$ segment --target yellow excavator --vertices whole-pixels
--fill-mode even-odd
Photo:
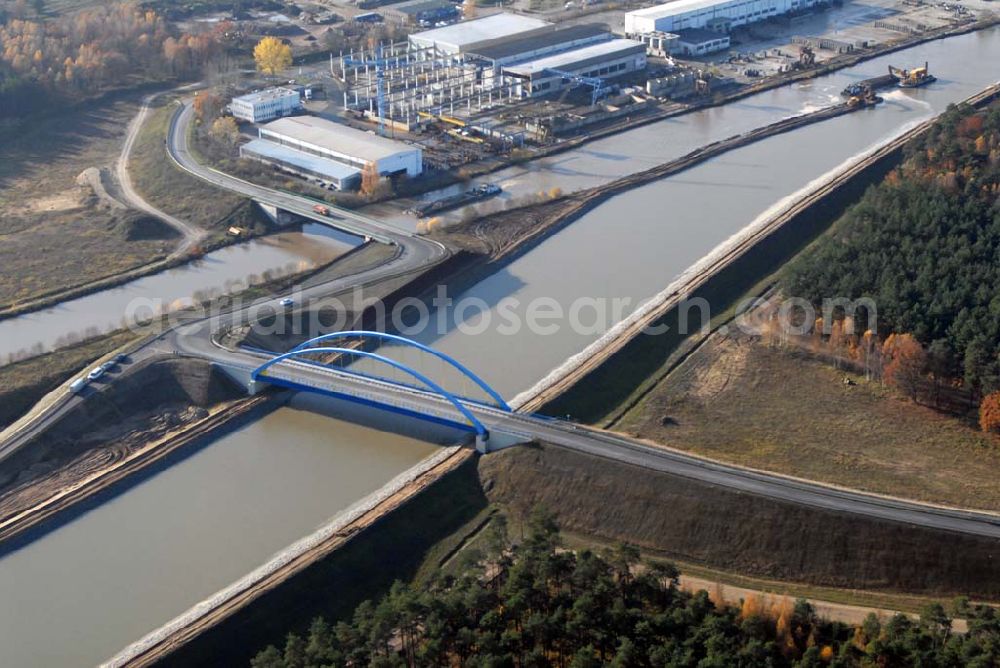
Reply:
[[[931,83],[937,79],[929,73],[928,63],[926,61],[924,66],[911,69],[906,69],[896,68],[890,65],[889,70],[890,75],[895,78],[899,87],[904,88],[910,88],[922,86]]]
[[[850,108],[871,107],[880,103],[884,100],[875,94],[871,86],[862,83],[860,90],[855,94],[849,97],[846,103]]]

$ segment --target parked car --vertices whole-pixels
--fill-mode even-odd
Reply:
[[[86,388],[88,384],[88,380],[85,378],[80,378],[72,382],[69,387],[70,392],[74,394],[79,394]]]
[[[116,363],[122,364],[128,361],[128,355],[124,353],[119,353],[121,354],[116,355],[114,359]]]
[[[117,364],[113,359],[102,364],[100,368],[106,373],[109,372],[115,368]]]
[[[92,381],[100,379],[105,373],[105,369],[102,367],[96,367],[91,370],[87,376],[88,380]]]

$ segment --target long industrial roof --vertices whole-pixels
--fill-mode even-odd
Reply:
[[[280,161],[315,174],[323,174],[342,181],[360,174],[360,170],[340,162],[300,151],[269,141],[261,139],[256,139],[249,142],[241,148],[246,152],[269,159]]]
[[[513,56],[564,43],[609,34],[606,26],[595,24],[582,24],[557,29],[553,26],[505,39],[496,40],[476,48],[475,55],[491,60],[496,60]]]
[[[262,131],[269,131],[336,152],[368,161],[383,159],[400,153],[418,150],[416,147],[320,118],[308,116],[299,116],[279,119],[263,126]]]
[[[394,4],[381,8],[384,12],[395,12],[410,15],[415,15],[430,9],[443,8],[456,8],[457,11],[456,5],[448,0],[406,0],[406,1]]]
[[[540,19],[505,12],[474,20],[465,21],[455,24],[410,35],[412,39],[428,43],[433,43],[452,46],[457,48],[490,40],[506,37],[550,25],[549,23]]]
[[[684,12],[694,11],[720,5],[730,4],[734,0],[675,0],[667,3],[629,12],[628,15],[639,17],[656,19],[674,15]]]
[[[608,41],[585,46],[580,48],[507,67],[504,69],[514,74],[529,75],[549,69],[559,70],[572,68],[588,61],[608,58],[617,54],[631,50],[645,52],[644,44],[633,40],[619,38]]]
[[[286,97],[299,96],[298,92],[292,89],[280,87],[267,89],[253,92],[240,96],[234,98],[235,101],[244,101],[251,104],[256,104],[262,102]]]

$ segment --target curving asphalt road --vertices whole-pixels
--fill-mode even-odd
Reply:
[[[645,444],[619,435],[535,415],[508,413],[492,407],[469,403],[469,408],[493,433],[537,440],[602,458],[693,479],[745,493],[763,496],[786,502],[940,530],[1000,538],[1000,515],[940,507],[899,499],[889,498],[732,466]],[[182,168],[215,185],[307,217],[396,244],[401,251],[387,263],[350,276],[300,290],[304,298],[324,298],[366,284],[432,266],[449,256],[446,247],[355,213],[336,209],[331,217],[319,216],[312,211],[312,200],[258,186],[200,165],[191,155],[187,146],[187,128],[191,115],[190,106],[182,106],[172,120],[168,145],[172,157]],[[268,370],[267,375],[283,384],[304,389],[317,388],[388,404],[399,409],[438,416],[456,422],[465,421],[449,402],[434,394],[298,360],[284,362]],[[221,348],[212,341],[224,318],[246,319],[247,311],[185,323],[146,343],[132,354],[134,362],[179,353],[195,356],[247,374],[269,357],[261,352]],[[6,457],[76,404],[78,397],[67,396],[43,411],[31,423],[0,444],[0,459]],[[279,296],[266,303],[278,309]]]
[[[187,253],[206,236],[206,232],[198,227],[168,214],[154,207],[141,196],[134,188],[128,168],[136,140],[149,112],[151,103],[163,94],[153,93],[143,99],[141,109],[129,124],[126,139],[115,166],[115,174],[123,196],[130,207],[153,215],[177,230],[183,237],[183,241],[170,257],[180,257]]]
[[[187,138],[193,110],[191,104],[183,104],[174,115],[168,131],[167,146],[168,154],[180,168],[216,186],[354,234],[393,245],[399,250],[386,262],[351,275],[296,290],[298,296],[303,302],[345,294],[356,288],[368,286],[428,269],[446,260],[452,254],[444,245],[347,210],[329,206],[330,217],[313,212],[314,200],[268,189],[204,166],[194,159],[189,149]],[[129,367],[153,358],[182,353],[210,359],[219,349],[213,344],[212,335],[223,326],[246,321],[247,310],[236,313],[226,313],[180,325],[145,343],[130,353]],[[0,434],[0,462],[9,457],[79,404],[94,389],[89,389],[79,396],[67,392],[43,408],[36,409]],[[278,304],[283,295],[275,295],[270,299],[257,302],[256,308],[284,311]],[[130,147],[122,154],[128,155]]]

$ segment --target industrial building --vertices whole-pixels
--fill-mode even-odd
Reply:
[[[260,139],[306,154],[330,160],[362,170],[369,164],[374,164],[379,174],[386,176],[405,174],[411,177],[421,174],[423,170],[422,148],[316,117],[302,116],[277,120],[259,128]]]
[[[460,15],[458,6],[449,0],[409,0],[386,6],[381,13],[388,19],[404,25],[418,25],[422,26],[431,25],[440,21],[450,21],[458,19]]]
[[[361,170],[337,161],[304,152],[263,139],[256,139],[240,147],[240,157],[273,165],[283,171],[326,183],[338,190],[353,190],[359,188],[361,181]]]
[[[279,87],[264,90],[233,98],[230,104],[230,110],[234,117],[247,122],[256,123],[266,122],[293,114],[302,109],[302,103],[300,93],[292,89]]]
[[[692,28],[678,31],[674,51],[686,55],[693,55],[698,56],[728,49],[731,42],[729,34],[699,28]]]
[[[346,54],[341,65],[345,106],[374,118],[380,115],[389,126],[411,129],[425,111],[436,114],[471,114],[488,108],[584,84],[603,94],[610,89],[597,79],[614,78],[646,67],[645,47],[637,41],[616,38],[604,26],[592,25],[557,26],[544,21],[507,12],[410,35],[406,46],[394,45]]]
[[[610,40],[614,38],[603,25],[583,24],[566,27],[549,25],[504,39],[494,40],[477,45],[467,51],[466,57],[477,59],[490,66],[497,67],[539,58],[551,54]]]
[[[478,19],[409,35],[408,42],[413,49],[424,52],[425,57],[451,56],[456,57],[484,46],[489,42],[507,38],[551,25],[543,20],[505,12]]]
[[[633,11],[626,13],[624,27],[626,35],[641,35],[657,31],[673,33],[689,29],[706,29],[718,32],[727,32],[732,28],[814,6],[819,0],[675,0],[664,4]]]
[[[679,38],[676,34],[657,31],[631,36],[646,45],[647,54],[663,58],[665,58],[678,51],[677,45]]]
[[[626,39],[613,39],[503,68],[503,73],[524,82],[526,96],[532,97],[560,90],[576,84],[567,74],[591,78],[608,78],[646,69],[646,47],[641,43]]]

